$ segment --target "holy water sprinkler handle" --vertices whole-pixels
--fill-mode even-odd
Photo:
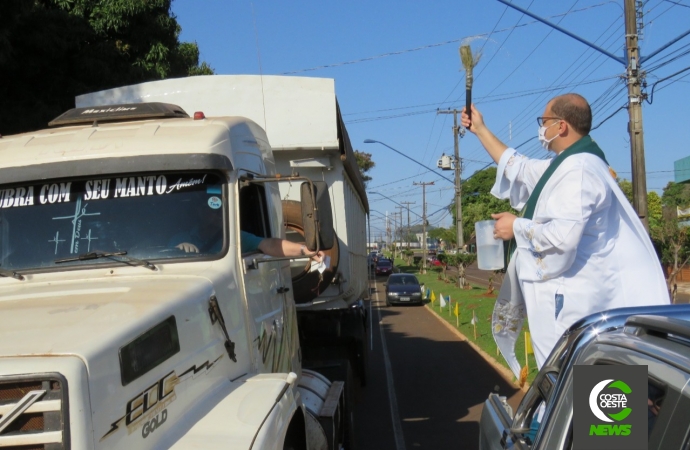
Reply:
[[[471,122],[471,96],[472,91],[471,88],[467,88],[466,91],[466,112],[468,116],[468,118]],[[471,127],[471,123],[468,127],[469,128]]]

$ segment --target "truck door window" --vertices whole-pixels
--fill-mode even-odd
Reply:
[[[0,185],[0,268],[18,271],[36,269],[63,269],[67,266],[74,266],[113,263],[112,258],[93,259],[56,265],[54,261],[92,252],[127,252],[128,256],[148,260],[177,259],[220,254],[224,247],[224,211],[226,207],[222,191],[222,177],[213,173],[185,172],[161,172],[125,174],[87,178],[58,179],[17,185]],[[193,246],[196,250],[186,251],[176,247],[185,241]]]
[[[244,231],[260,237],[271,237],[269,217],[264,186],[257,184],[247,183],[240,187],[239,198],[240,220],[240,229]]]

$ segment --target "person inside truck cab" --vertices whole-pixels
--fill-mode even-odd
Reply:
[[[243,254],[258,251],[270,256],[280,257],[284,256],[289,257],[301,257],[311,253],[304,244],[292,242],[286,239],[274,238],[265,238],[256,236],[248,232],[241,231],[241,249]],[[324,251],[320,251],[311,257],[314,261],[319,262],[323,261]]]
[[[176,234],[170,241],[170,246],[187,253],[216,253],[221,250],[223,237],[222,218],[222,206],[218,197],[210,197],[206,205],[200,205],[195,215],[197,219],[191,229],[186,232]],[[260,237],[248,232],[240,230],[240,246],[243,254],[258,251],[270,256],[279,257],[301,257],[311,253],[304,244],[289,241],[284,239]],[[317,262],[322,262],[324,255],[324,251],[320,251],[310,258]]]

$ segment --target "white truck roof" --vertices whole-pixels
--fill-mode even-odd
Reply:
[[[178,105],[191,115],[196,111],[203,111],[206,116],[241,116],[251,119],[265,129],[273,150],[301,148],[322,149],[339,147],[334,79],[298,77],[243,75],[210,75],[156,81],[127,86],[76,96],[76,107],[145,102],[162,102]]]
[[[110,89],[82,95],[76,97],[76,107],[87,107],[146,102],[160,102],[178,105],[190,115],[201,110],[207,117],[222,116],[242,116],[250,119],[265,129],[272,151],[305,150],[338,151],[344,167],[353,183],[368,213],[369,208],[364,185],[347,132],[342,120],[335,93],[334,79],[303,77],[248,75],[208,75],[155,81]]]

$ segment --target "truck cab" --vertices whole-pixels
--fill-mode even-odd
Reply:
[[[307,448],[306,437],[320,427],[319,441],[333,449],[344,438],[335,417],[342,412],[342,385],[302,370],[289,258],[272,258],[242,244],[245,232],[261,238],[285,238],[273,153],[263,128],[245,117],[205,117],[202,112],[191,117],[175,104],[150,103],[78,108],[65,113],[44,130],[0,138],[0,418],[0,448],[29,449],[229,448],[238,449]],[[305,196],[315,193],[311,181],[296,177],[288,181],[307,184]]]

